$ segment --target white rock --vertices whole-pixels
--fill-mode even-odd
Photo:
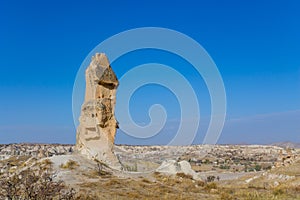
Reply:
[[[178,162],[174,160],[165,160],[167,161],[163,161],[163,163],[154,171],[170,175],[175,175],[178,173],[183,173],[187,175],[191,175],[195,180],[201,179],[200,178],[196,172],[192,169],[190,163],[186,161],[182,161]]]

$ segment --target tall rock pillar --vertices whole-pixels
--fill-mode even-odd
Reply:
[[[114,142],[116,131],[118,125],[114,115],[116,99],[116,90],[119,83],[116,76],[111,67],[107,57],[102,53],[98,53],[92,57],[92,60],[85,73],[86,83],[85,99],[81,109],[81,114],[79,119],[80,123],[77,129],[76,142],[76,150],[90,159],[95,159],[107,164],[111,167],[120,169],[121,165],[113,151]]]

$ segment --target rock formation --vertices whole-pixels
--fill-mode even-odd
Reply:
[[[79,119],[80,123],[79,127],[77,128],[76,145],[76,150],[83,155],[84,155],[91,159],[94,159],[107,164],[111,167],[121,169],[121,164],[113,152],[114,142],[116,131],[118,124],[114,115],[116,99],[116,90],[119,84],[116,76],[113,71],[105,54],[101,53],[97,53],[93,58],[85,73],[86,79],[86,84],[85,99],[81,109],[81,115]]]
[[[201,180],[200,176],[192,169],[190,163],[186,161],[182,161],[178,162],[174,160],[166,160],[154,171],[161,173],[163,173],[169,175],[175,175],[178,173],[183,173],[192,177],[196,180]]]

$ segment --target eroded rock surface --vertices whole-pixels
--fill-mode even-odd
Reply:
[[[113,152],[114,141],[117,127],[118,125],[114,115],[116,99],[116,90],[119,83],[115,74],[113,71],[105,54],[101,53],[97,53],[93,58],[85,73],[86,79],[86,87],[85,100],[81,109],[80,124],[77,130],[76,145],[76,150],[91,159],[96,159],[114,168],[122,168],[119,161]]]

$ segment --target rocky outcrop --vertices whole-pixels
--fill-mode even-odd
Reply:
[[[122,168],[119,161],[113,152],[114,140],[118,124],[114,116],[116,97],[116,90],[119,84],[116,76],[111,67],[105,54],[101,53],[97,53],[93,58],[85,73],[86,79],[86,83],[85,100],[81,109],[80,124],[77,130],[76,145],[76,150],[83,155],[91,159],[94,159],[107,164],[114,168]]]
[[[278,160],[275,164],[275,167],[288,166],[295,162],[295,161],[299,159],[297,159],[297,155],[295,151],[296,150],[289,149],[291,148],[286,148],[283,152],[283,148],[281,151],[280,149]]]
[[[198,175],[191,167],[190,163],[186,161],[182,161],[178,162],[174,160],[165,160],[155,171],[157,172],[166,174],[171,175],[175,175],[179,173],[183,173],[192,177],[196,180],[200,180],[201,179]]]

